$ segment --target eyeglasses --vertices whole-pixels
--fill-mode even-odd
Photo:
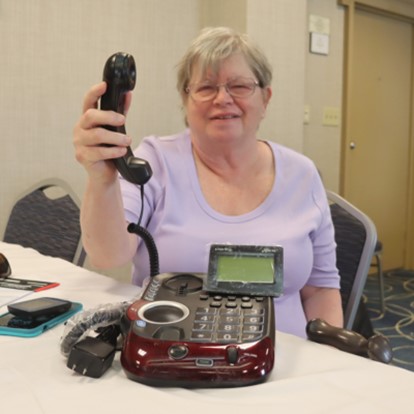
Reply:
[[[11,273],[11,268],[9,263],[5,256],[1,253],[0,254],[0,279],[9,277]]]
[[[217,84],[207,81],[202,82],[190,85],[184,91],[191,96],[194,101],[201,102],[205,102],[214,99],[218,93],[219,89],[223,86],[228,94],[229,94],[234,98],[246,98],[252,95],[259,83],[253,79],[247,78],[236,78],[225,83]]]

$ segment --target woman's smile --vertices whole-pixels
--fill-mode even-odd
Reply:
[[[214,114],[210,116],[210,120],[216,121],[214,120],[221,121],[226,121],[230,120],[239,119],[240,117],[240,115],[235,113],[231,113],[225,112],[227,113],[222,113]]]

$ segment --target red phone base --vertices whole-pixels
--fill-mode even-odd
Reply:
[[[172,341],[142,338],[130,331],[125,341],[121,359],[122,366],[128,378],[148,385],[163,386],[180,386],[190,388],[223,387],[236,387],[256,384],[265,381],[272,370],[274,363],[274,345],[271,339],[267,337],[256,342],[248,342],[240,344],[224,344],[220,346],[203,343]]]

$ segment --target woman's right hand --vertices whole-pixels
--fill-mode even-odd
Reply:
[[[78,162],[83,165],[92,180],[97,180],[103,183],[114,182],[118,177],[117,171],[111,159],[122,157],[126,154],[127,148],[131,143],[131,138],[121,133],[111,131],[103,127],[103,125],[120,126],[124,124],[126,119],[125,114],[120,114],[113,111],[103,111],[98,109],[98,102],[101,96],[105,93],[107,86],[105,82],[101,82],[90,89],[86,94],[84,99],[82,115],[74,128],[73,138],[73,142],[75,149],[75,156]],[[126,112],[130,105],[132,93],[127,93],[125,103]]]

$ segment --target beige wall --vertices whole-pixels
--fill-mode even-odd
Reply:
[[[274,68],[273,91],[272,101],[267,111],[267,115],[261,127],[260,134],[262,138],[273,140],[290,147],[303,153],[303,119],[305,75],[306,71],[306,33],[305,29],[307,4],[307,0],[262,0],[258,1],[248,0],[247,27],[248,31],[260,44],[268,56]]]
[[[314,160],[322,175],[326,187],[334,191],[339,191],[341,136],[341,119],[338,126],[324,126],[322,121],[324,108],[337,108],[341,113],[342,107],[343,48],[344,32],[344,10],[342,6],[338,6],[336,0],[308,0],[308,7],[307,14],[319,16],[329,19],[330,27],[330,33],[329,37],[330,43],[328,56],[310,53],[307,49],[306,58],[305,104],[309,107],[309,123],[304,126],[303,147],[303,152]],[[307,33],[307,40],[309,43],[309,33]]]
[[[315,160],[330,188],[336,189],[339,181],[339,129],[321,127],[318,113],[323,106],[340,105],[343,10],[336,5],[336,0],[68,0],[0,0],[0,49],[2,57],[0,68],[0,114],[1,136],[0,159],[1,170],[0,187],[0,235],[3,233],[9,211],[17,195],[33,183],[50,176],[56,176],[67,180],[81,197],[86,175],[74,159],[71,139],[73,126],[80,114],[83,95],[89,86],[100,81],[103,65],[110,54],[122,50],[134,55],[138,68],[138,80],[126,128],[136,144],[146,134],[168,134],[184,128],[175,85],[175,64],[200,27],[207,25],[230,25],[253,36],[269,56],[274,68],[274,96],[260,132],[261,137],[277,141],[309,155]],[[310,11],[331,19],[332,36],[331,43],[332,54],[327,57],[309,56],[308,49],[307,16]],[[303,111],[305,103],[311,105],[311,123],[303,126]]]
[[[49,176],[58,176],[68,181],[81,196],[85,178],[84,170],[74,161],[72,141],[72,129],[80,114],[83,96],[88,87],[101,80],[103,66],[107,58],[116,51],[126,51],[134,55],[138,68],[138,78],[127,128],[137,144],[141,136],[152,133],[163,134],[181,129],[183,125],[179,102],[175,87],[175,75],[174,66],[188,43],[198,31],[199,4],[192,0],[70,0],[0,0],[0,49],[2,57],[0,68],[0,109],[1,141],[0,156],[1,174],[0,235],[4,227],[7,213],[16,195],[33,182]]]

